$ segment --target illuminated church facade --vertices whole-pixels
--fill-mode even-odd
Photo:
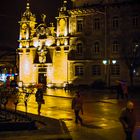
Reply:
[[[122,79],[128,81],[130,84],[129,71],[125,61],[123,60],[122,53],[120,53],[121,47],[128,46],[134,46],[135,48],[139,46],[140,34],[140,27],[138,23],[138,18],[140,20],[138,14],[140,11],[137,4],[132,6],[127,2],[123,2],[120,4],[116,2],[114,4],[113,0],[109,2],[104,2],[93,0],[82,0],[82,2],[78,0],[73,0],[74,7],[71,9],[67,9],[67,2],[68,1],[64,0],[63,4],[59,11],[58,17],[56,17],[56,27],[52,24],[48,27],[45,22],[46,15],[42,15],[42,23],[37,24],[35,15],[31,12],[29,3],[27,3],[26,9],[21,18],[19,22],[20,27],[19,40],[19,46],[17,50],[18,54],[19,77],[19,81],[21,81],[26,85],[36,83],[42,83],[49,87],[64,87],[68,84],[77,85],[92,85],[95,81],[100,80],[104,81],[108,86],[114,85],[116,81]],[[135,80],[140,84],[139,77],[139,69],[140,68],[136,67],[134,76],[133,81],[135,84]],[[132,19],[132,25],[127,24],[126,22],[128,17],[130,22]],[[125,12],[130,10],[136,12],[133,14]],[[128,14],[132,14],[131,19],[129,18]],[[123,21],[123,17],[125,17],[126,21]],[[127,25],[130,30],[129,32],[127,29]],[[124,14],[122,18],[122,13]],[[134,26],[135,28],[131,27]]]

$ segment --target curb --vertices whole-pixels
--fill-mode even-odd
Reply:
[[[9,136],[10,138],[10,140],[16,140],[14,139],[23,140],[32,140],[30,139],[37,140],[68,140],[72,140],[72,138],[65,123],[61,120],[51,118],[42,116],[35,115],[30,113],[28,113],[27,116],[39,124],[39,123],[44,127],[39,128],[35,130],[28,130],[6,131],[1,131],[0,134],[0,139],[3,140],[9,140]],[[19,111],[16,112],[19,114],[24,115],[26,116],[25,112]]]

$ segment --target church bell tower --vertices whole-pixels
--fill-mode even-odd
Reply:
[[[19,41],[18,39],[19,45],[18,49],[19,61],[19,81],[21,81],[26,84],[26,83],[33,82],[35,81],[33,71],[35,71],[33,65],[32,65],[34,60],[34,56],[36,48],[33,45],[33,36],[35,32],[36,18],[34,17],[36,16],[31,13],[30,8],[29,2],[27,2],[26,9],[21,18],[21,21],[19,21],[20,28]]]

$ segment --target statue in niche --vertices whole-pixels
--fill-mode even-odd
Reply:
[[[41,17],[44,24],[45,24],[46,19],[46,15],[44,14],[42,14]]]
[[[60,35],[64,35],[66,25],[66,21],[64,19],[60,19],[59,24],[59,31]]]

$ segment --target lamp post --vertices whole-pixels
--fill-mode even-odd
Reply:
[[[107,87],[110,88],[111,72],[110,66],[112,65],[115,65],[117,61],[113,59],[112,60],[108,59],[104,59],[102,62],[105,66],[105,82],[107,83]]]
[[[68,45],[65,49],[66,55],[66,63],[67,67],[66,65],[67,69],[66,67],[67,71],[66,73],[67,77],[66,80],[67,78],[67,82],[65,86],[65,89],[69,89],[69,76],[68,78],[69,74],[67,73],[69,73],[68,69],[69,71],[68,67],[69,69],[68,57],[69,49]]]

